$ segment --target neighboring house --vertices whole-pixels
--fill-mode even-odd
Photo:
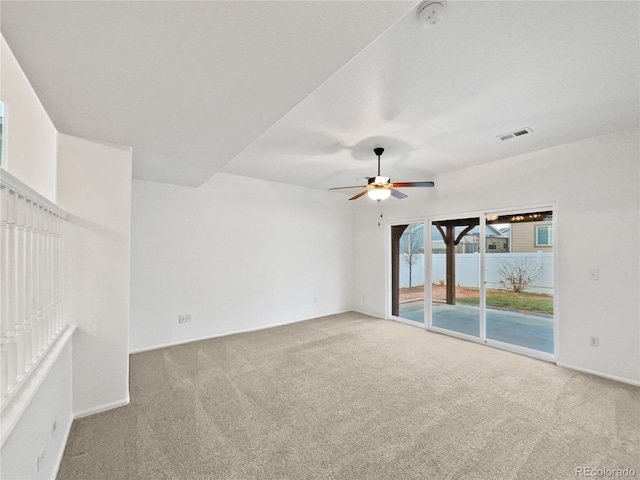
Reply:
[[[509,238],[503,237],[502,233],[496,228],[490,225],[486,225],[485,234],[486,232],[485,245],[486,251],[492,253],[509,252]],[[455,249],[455,253],[477,253],[479,250],[479,227],[476,226],[469,232],[465,235]],[[432,230],[432,253],[436,254],[441,253],[446,253],[445,245],[441,235],[437,228],[433,225]],[[455,227],[456,237],[463,231],[464,227]]]
[[[539,222],[531,222],[515,223],[511,224],[511,232],[512,252],[536,252],[538,251],[549,252],[553,251],[553,229],[551,221],[543,221]]]
[[[487,236],[485,242],[486,248],[486,252],[491,253],[509,253],[509,238],[499,237]]]

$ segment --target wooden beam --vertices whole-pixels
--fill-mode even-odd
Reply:
[[[538,211],[535,212],[511,215],[504,215],[489,217],[487,217],[492,219],[487,219],[487,224],[492,224],[499,223],[497,224],[507,223],[512,224],[512,223],[535,222],[541,221],[550,220],[553,215],[553,211]]]
[[[478,225],[478,223],[474,223],[466,227],[458,236],[455,241],[455,245],[458,245],[461,240],[467,233]]]
[[[442,237],[445,244],[447,243],[447,236],[445,232],[443,230],[439,222],[435,222],[434,224],[440,233]]]
[[[447,239],[445,243],[446,247],[446,303],[450,305],[455,305],[455,225],[451,223],[446,223],[446,235]]]
[[[455,262],[455,248],[466,234],[479,224],[479,218],[470,218],[466,219],[461,219],[432,222],[436,227],[442,236],[446,249],[446,304],[455,305],[456,295],[455,291],[456,287]],[[461,233],[456,238],[455,231],[455,227],[465,227]],[[446,231],[441,227],[445,227]]]

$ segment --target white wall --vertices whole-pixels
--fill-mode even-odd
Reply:
[[[4,102],[2,168],[7,170],[20,180],[52,201],[56,202],[56,179],[57,157],[56,144],[57,132],[4,39],[0,36],[0,101]],[[54,478],[58,460],[64,451],[65,441],[72,419],[72,404],[71,389],[72,367],[71,343],[69,342],[29,403],[21,398],[22,403],[19,407],[25,409],[12,432],[3,441],[1,456],[1,478],[11,479],[32,478]],[[46,454],[40,471],[36,472],[36,460],[45,450]],[[51,433],[52,419],[57,419],[56,433]],[[20,400],[14,399],[12,407],[18,408],[15,403]]]
[[[383,213],[386,221],[413,220],[434,216],[556,203],[558,273],[556,291],[559,301],[559,363],[633,381],[640,382],[640,306],[637,298],[640,287],[640,143],[637,129],[631,129],[447,174],[435,178],[436,188],[427,190],[413,189],[406,200],[384,202]],[[376,227],[377,206],[364,200],[356,205],[354,225],[354,308],[384,317],[386,310],[386,238],[388,228]],[[600,336],[600,348],[589,347],[589,336]],[[589,269],[599,269],[599,281],[589,280]]]
[[[3,167],[32,188],[70,213],[65,229],[66,254],[65,263],[65,322],[78,325],[78,329],[45,378],[8,438],[3,438],[2,457],[2,478],[53,478],[74,414],[85,413],[128,402],[128,338],[131,151],[58,134],[4,40],[0,39],[1,57],[0,98],[5,104],[6,122],[3,126]],[[40,471],[36,472],[36,460],[44,449],[45,457]],[[52,419],[57,419],[56,433],[51,433]]]
[[[131,166],[132,155],[130,148],[120,148],[60,134],[58,149],[58,203],[68,214],[65,230],[65,275],[64,310],[65,322],[78,327],[73,339],[73,388],[74,414],[81,415],[101,410],[129,402],[128,380],[129,276],[129,253]]]
[[[72,363],[71,341],[67,343],[25,411],[20,420],[2,446],[2,457],[0,477],[6,480],[33,479],[48,479],[55,478],[72,420],[72,397],[71,374]],[[39,471],[37,459],[44,452]],[[56,426],[53,430],[54,421]]]
[[[3,116],[3,146],[2,167],[29,186],[50,200],[55,202],[56,196],[56,141],[57,131],[32,88],[3,37],[0,37],[0,101],[4,103]]]
[[[352,213],[345,197],[327,192],[219,173],[199,189],[139,181],[133,181],[132,208],[132,238],[130,348],[136,350],[249,329],[259,328],[344,311],[351,306],[352,265]],[[177,316],[182,313],[191,313],[192,323],[179,324]]]

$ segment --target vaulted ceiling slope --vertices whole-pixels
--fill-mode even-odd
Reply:
[[[387,148],[382,158],[382,173],[394,180],[432,180],[438,174],[637,126],[640,109],[640,2],[563,1],[448,1],[441,23],[432,28],[422,28],[413,11],[403,18],[224,167],[221,171],[318,188],[363,184],[355,179],[376,174],[376,158],[371,150],[378,145]],[[528,127],[532,133],[502,141],[496,136]]]
[[[193,186],[200,185],[252,142],[416,5],[415,1],[338,2],[316,1],[95,2],[83,1],[2,1],[0,5],[1,30],[59,132],[106,142],[134,146],[134,178]]]

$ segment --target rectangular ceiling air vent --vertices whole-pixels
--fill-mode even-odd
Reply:
[[[503,141],[509,139],[527,134],[532,133],[532,130],[529,128],[524,128],[515,131],[499,135],[495,138],[497,138]]]

